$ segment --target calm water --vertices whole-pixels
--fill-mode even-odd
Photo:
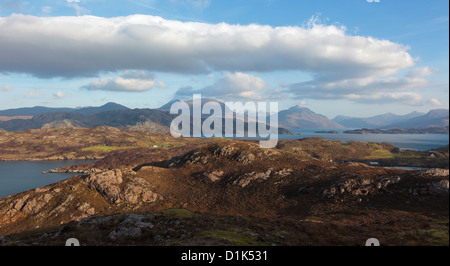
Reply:
[[[409,149],[421,151],[430,150],[448,145],[449,143],[449,134],[369,134],[365,135],[359,134],[347,134],[342,132],[349,129],[344,129],[340,128],[338,129],[307,129],[289,130],[295,133],[299,133],[302,135],[279,135],[279,139],[298,139],[314,137],[321,137],[326,139],[335,141],[339,140],[345,142],[351,141],[368,142],[374,142],[378,143],[387,142],[392,144],[402,149]],[[340,132],[335,134],[321,133],[314,133],[317,131],[335,131]],[[258,139],[257,137],[252,139]]]
[[[0,161],[0,198],[2,198],[14,194],[45,186],[74,176],[74,174],[42,174],[43,171],[47,171],[51,169],[78,164],[92,162],[90,161],[71,160],[73,161],[50,161],[28,162],[23,161],[5,162]]]
[[[449,134],[369,134],[365,135],[359,134],[346,134],[341,132],[350,129],[325,129],[327,131],[337,131],[340,133],[332,134],[314,133],[317,131],[325,130],[323,129],[301,129],[299,130],[290,130],[293,132],[302,134],[300,136],[290,135],[284,135],[280,136],[280,139],[294,139],[310,137],[322,137],[329,140],[339,140],[346,142],[353,140],[363,142],[378,142],[376,143],[386,142],[390,143],[400,148],[417,150],[421,151],[435,149],[449,144]]]

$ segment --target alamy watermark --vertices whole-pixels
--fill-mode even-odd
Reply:
[[[278,102],[246,102],[245,104],[241,102],[227,102],[223,105],[216,101],[209,101],[203,104],[201,94],[193,94],[193,102],[176,102],[171,106],[170,113],[180,115],[172,121],[170,128],[171,135],[175,137],[202,137],[209,138],[213,137],[238,138],[244,138],[244,137],[260,139],[260,148],[275,148],[278,142]]]

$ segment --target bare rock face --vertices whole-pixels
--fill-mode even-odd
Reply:
[[[117,169],[115,170],[111,170],[99,173],[92,174],[85,179],[85,182],[90,189],[94,189],[108,199],[108,201],[118,206],[124,204],[130,206],[138,207],[144,203],[153,203],[164,198],[151,190],[151,184],[146,180],[142,178],[138,178],[133,175],[128,175],[126,179],[124,175],[126,173],[121,170]]]
[[[146,216],[135,214],[128,214],[124,220],[120,223],[118,228],[111,232],[108,237],[112,240],[116,240],[122,238],[135,238],[141,236],[144,230],[153,228],[153,224],[148,222],[144,222],[142,221]]]
[[[242,164],[246,165],[250,163],[256,159],[255,155],[251,153],[244,152],[238,155],[237,161],[242,163]]]
[[[65,119],[63,120],[57,121],[45,124],[41,127],[41,129],[45,129],[62,128],[67,128],[82,127],[81,123],[67,119]]]
[[[444,177],[446,176],[449,176],[449,169],[431,168],[433,169],[430,169],[422,171],[421,172],[422,175],[441,176]]]
[[[248,173],[243,176],[240,177],[232,183],[235,185],[239,186],[243,188],[249,185],[251,182],[256,181],[262,181],[267,180],[270,176],[272,172],[272,169],[269,169],[265,172],[256,173],[254,172]]]
[[[116,199],[119,194],[121,190],[119,186],[123,181],[122,178],[122,171],[117,169],[115,170],[111,170],[96,174],[92,174],[85,179],[85,181],[91,189],[95,189],[103,195],[112,200]]]
[[[204,173],[203,176],[207,179],[212,182],[216,182],[220,180],[221,180],[222,177],[224,173],[223,171],[215,171],[208,173]]]
[[[140,178],[133,178],[126,184],[123,192],[121,193],[120,198],[125,202],[131,205],[140,205],[143,203],[152,203],[163,199],[163,197],[151,191],[151,187],[149,182],[144,179]]]
[[[325,197],[329,198],[333,198],[339,195],[346,194],[350,194],[356,196],[366,196],[370,194],[376,194],[379,190],[387,187],[390,185],[399,183],[401,179],[399,176],[393,176],[391,177],[387,177],[381,178],[377,180],[367,179],[363,179],[359,180],[351,178],[337,183],[333,185],[329,188],[324,190],[322,194]]]
[[[69,194],[65,199],[63,203],[62,203],[52,210],[49,214],[51,216],[60,214],[65,212],[69,207],[68,208],[69,204],[76,198],[73,195]]]
[[[449,194],[449,180],[440,180],[442,181],[432,183],[429,187],[428,190],[428,192],[432,195],[448,196]]]
[[[50,194],[43,194],[45,195],[38,196],[26,201],[24,205],[21,210],[25,215],[33,215],[39,212],[39,210],[43,207],[52,199],[52,195]]]
[[[213,145],[215,146],[211,147],[211,152],[215,155],[221,157],[229,156],[235,153],[236,149],[234,146],[230,145],[221,146],[219,145]]]

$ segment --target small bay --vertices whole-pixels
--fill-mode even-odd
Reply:
[[[67,179],[76,175],[77,174],[67,174],[63,173],[53,174],[42,174],[42,172],[57,168],[79,164],[92,162],[93,161],[81,160],[68,160],[64,161],[0,161],[0,198],[19,193],[40,187],[46,186],[59,181]]]

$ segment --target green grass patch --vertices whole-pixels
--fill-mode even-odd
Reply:
[[[391,151],[385,150],[373,150],[369,153],[371,154],[364,159],[390,159],[395,158],[395,155],[390,152]]]
[[[137,146],[122,147],[116,146],[93,146],[91,147],[83,148],[82,151],[86,151],[101,152],[108,152],[116,150],[127,149],[140,148]]]
[[[261,245],[261,244],[254,240],[240,233],[230,231],[220,230],[212,230],[210,231],[203,231],[198,235],[201,237],[211,237],[215,238],[224,239],[231,242],[233,245],[238,246],[257,246]]]

